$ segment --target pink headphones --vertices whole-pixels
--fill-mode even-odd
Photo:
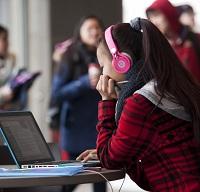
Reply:
[[[116,72],[121,73],[126,73],[130,68],[132,64],[132,60],[130,56],[127,53],[121,52],[120,53],[112,37],[112,31],[113,25],[106,29],[105,34],[105,39],[109,49],[111,53],[113,58],[112,63],[113,66]]]

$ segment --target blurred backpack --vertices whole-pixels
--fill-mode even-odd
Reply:
[[[28,72],[25,68],[21,68],[23,69],[20,69],[16,75],[10,80],[10,86],[14,94],[14,96],[13,100],[17,99],[19,95],[22,90],[23,89],[24,89],[28,90],[32,85],[34,81],[41,73],[41,72],[37,71],[39,72]]]
[[[3,105],[1,107],[2,110],[24,110],[27,106],[28,96],[28,92],[36,78],[42,73],[38,72],[28,72],[25,68],[21,68],[9,81],[8,84],[12,90],[13,96],[11,101],[6,103]]]

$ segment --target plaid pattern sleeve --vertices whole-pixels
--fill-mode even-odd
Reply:
[[[99,104],[99,112],[97,128],[98,132],[97,145],[97,154],[103,166],[110,169],[125,168],[131,179],[137,183],[141,187],[149,191],[160,192],[193,192],[200,191],[200,145],[195,141],[191,122],[184,121],[173,116],[152,104],[151,102],[141,95],[137,94],[134,94],[126,100],[123,109],[118,125],[115,124],[115,101],[101,101]]]
[[[134,157],[139,160],[144,155],[150,144],[154,136],[154,133],[150,127],[149,123],[145,123],[146,114],[148,113],[149,109],[145,103],[141,104],[135,96],[126,100],[122,114],[117,129],[115,122],[115,101],[101,101],[99,104],[99,121],[97,127],[98,132],[97,147],[99,157],[104,167],[111,168],[121,168],[129,166]]]

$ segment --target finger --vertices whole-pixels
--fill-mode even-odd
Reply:
[[[90,156],[89,155],[85,157],[82,161],[83,162],[88,162],[86,161],[90,160]]]
[[[96,154],[92,153],[91,156],[91,157],[93,160],[97,160],[98,158],[97,154],[95,153]]]
[[[102,90],[104,93],[108,93],[108,80],[109,80],[108,76],[103,75],[102,78]]]
[[[100,92],[101,91],[102,83],[102,75],[101,75],[97,84],[96,89]]]
[[[109,79],[108,84],[108,91],[109,95],[115,94],[114,81],[113,79]]]
[[[96,154],[91,153],[87,155],[82,161],[82,162],[86,162],[90,160],[97,160],[98,159]]]
[[[82,160],[87,156],[88,156],[91,151],[92,150],[87,150],[83,152],[75,159],[78,160]]]

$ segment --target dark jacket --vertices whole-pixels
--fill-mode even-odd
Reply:
[[[79,153],[86,149],[91,148],[95,148],[96,139],[97,133],[95,128],[97,121],[97,109],[98,103],[100,96],[96,89],[91,89],[88,76],[88,64],[96,62],[97,64],[96,51],[93,52],[88,50],[85,45],[78,43],[80,44],[73,45],[67,52],[59,68],[58,72],[54,75],[52,89],[52,101],[54,104],[61,105],[61,115],[60,119],[61,137],[61,147],[71,153]]]

